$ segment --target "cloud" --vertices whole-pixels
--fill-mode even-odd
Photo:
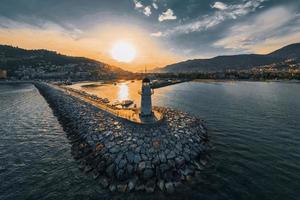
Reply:
[[[136,0],[134,0],[135,8],[138,9],[143,8],[144,7],[142,3],[140,1]]]
[[[141,3],[141,1],[135,0],[133,0],[135,7],[135,9],[147,16],[150,16],[152,13],[151,9],[151,5],[146,6]]]
[[[229,29],[231,30],[226,33],[225,37],[215,42],[213,46],[222,47],[228,49],[241,50],[253,52],[261,52],[266,51],[268,46],[274,46],[278,47],[283,46],[283,41],[290,40],[287,38],[295,38],[295,34],[300,36],[300,17],[293,9],[286,7],[277,7],[268,10],[242,23],[237,24]],[[288,43],[299,42],[300,40],[299,38],[298,41],[292,40]],[[276,46],[276,41],[278,41]]]
[[[173,9],[172,11],[170,8],[168,9],[160,15],[159,16],[158,20],[161,22],[167,20],[174,20],[178,18],[174,15]]]
[[[246,0],[242,2],[244,3],[239,4],[227,5],[223,3],[219,2],[216,2],[212,7],[216,8],[217,10],[210,15],[206,15],[202,17],[196,21],[190,22],[185,24],[181,24],[173,28],[167,30],[163,32],[161,36],[166,36],[176,34],[185,34],[193,32],[200,32],[209,29],[218,25],[227,20],[232,19],[236,19],[239,17],[244,16],[257,10],[265,0]]]
[[[226,4],[221,2],[215,2],[214,5],[210,6],[213,8],[215,8],[221,10],[226,10],[228,8]]]
[[[162,36],[162,32],[157,32],[155,33],[151,33],[150,35],[154,37],[158,37]]]
[[[151,6],[146,6],[144,9],[143,13],[147,16],[150,16],[152,14],[151,10]]]

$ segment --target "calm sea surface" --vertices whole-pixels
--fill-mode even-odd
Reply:
[[[252,199],[286,200],[300,199],[300,84],[293,83],[240,82],[206,83],[188,82],[155,90],[153,100],[155,105],[166,106],[183,110],[203,118],[208,126],[211,140],[213,146],[211,167],[203,171],[203,175],[194,186],[178,189],[174,195],[154,194],[112,194],[102,189],[93,178],[82,173],[71,156],[70,145],[62,128],[46,102],[34,86],[29,84],[17,85],[8,85],[0,84],[0,199],[104,199],[151,199],[155,198],[219,200],[231,199],[235,200]],[[117,85],[86,89],[93,93],[98,93],[104,95],[106,91],[110,91],[109,99],[133,99],[138,103],[136,92],[139,82],[130,83],[121,86]]]

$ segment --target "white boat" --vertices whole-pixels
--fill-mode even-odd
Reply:
[[[103,103],[109,103],[110,101],[106,98],[104,98],[103,101]]]
[[[131,105],[132,103],[133,105],[133,101],[131,100],[123,100],[121,103],[121,105],[127,107]]]
[[[112,104],[114,106],[120,105],[120,101],[118,100],[114,100]]]

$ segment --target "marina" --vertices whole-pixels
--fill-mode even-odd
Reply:
[[[154,109],[152,110],[152,106],[148,105],[150,106],[149,117],[141,117],[140,113],[141,109],[136,106],[132,107],[128,107],[128,106],[133,104],[134,101],[130,100],[121,100],[121,102],[118,100],[114,100],[114,103],[109,103],[112,101],[107,98],[102,98],[98,96],[95,94],[84,91],[70,87],[66,87],[62,86],[64,87],[58,87],[58,89],[63,89],[69,94],[75,95],[76,96],[82,99],[103,110],[123,119],[125,119],[131,122],[142,124],[151,124],[162,121],[163,119],[163,115],[158,111]],[[128,94],[124,94],[124,91],[121,91],[122,95],[128,96]],[[147,100],[151,102],[151,96],[149,96],[150,100]],[[129,90],[127,89],[125,91],[126,92]],[[118,106],[121,105],[121,107]],[[127,106],[122,106],[125,105]]]

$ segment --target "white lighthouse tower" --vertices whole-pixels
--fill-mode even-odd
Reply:
[[[153,90],[151,88],[150,83],[150,79],[146,77],[142,81],[142,90],[140,91],[141,99],[141,104],[140,117],[152,117],[153,115],[152,108],[152,104],[151,95],[153,94]]]

